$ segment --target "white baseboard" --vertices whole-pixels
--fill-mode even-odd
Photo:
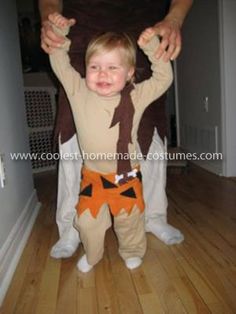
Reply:
[[[0,249],[0,307],[2,303],[12,279],[13,276],[20,258],[29,236],[37,216],[41,205],[38,201],[36,190],[33,190],[31,195],[26,204],[21,214],[2,247]]]

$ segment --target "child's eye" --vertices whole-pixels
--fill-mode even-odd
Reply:
[[[89,68],[92,70],[98,70],[98,66],[94,65],[90,65]]]
[[[115,66],[109,66],[109,70],[116,70],[118,68]]]

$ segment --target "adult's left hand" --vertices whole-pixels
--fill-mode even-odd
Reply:
[[[177,21],[169,19],[165,19],[160,22],[154,25],[153,27],[156,35],[160,36],[161,40],[160,44],[157,50],[155,55],[157,59],[163,57],[163,60],[167,62],[167,61],[176,59],[179,54],[181,50],[182,43],[181,42],[181,29],[180,25]]]

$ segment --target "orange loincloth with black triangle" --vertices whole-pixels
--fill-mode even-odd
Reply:
[[[141,176],[141,172],[138,170],[136,177],[132,178],[124,184],[120,185],[115,183],[115,177],[116,173],[103,174],[90,170],[84,166],[82,169],[82,177],[79,198],[78,204],[76,206],[77,213],[80,215],[88,208],[95,219],[100,209],[103,204],[108,204],[110,211],[114,216],[118,215],[121,209],[123,209],[129,214],[131,213],[132,209],[135,205],[139,208],[140,212],[143,212],[145,207],[144,202],[142,190]]]

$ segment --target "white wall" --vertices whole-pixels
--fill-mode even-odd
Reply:
[[[236,42],[235,30],[236,30],[236,0],[213,0],[209,1],[201,0],[196,0],[185,24],[183,31],[183,50],[181,56],[178,60],[177,64],[179,112],[180,146],[191,152],[221,152],[223,155],[223,161],[209,161],[197,162],[203,167],[213,172],[227,176],[236,176],[236,104],[236,64],[235,60]],[[205,110],[204,103],[204,97],[208,97],[209,101],[208,111]]]
[[[23,92],[23,84],[20,60],[20,52],[19,48],[16,9],[14,0],[5,1],[1,0],[0,21],[0,94],[0,153],[4,154],[6,177],[6,186],[0,189],[0,262],[1,266],[0,271],[0,304],[2,300],[14,271],[38,211],[39,205],[35,191],[33,186],[32,173],[30,161],[12,161],[10,157],[10,152],[25,152],[29,151],[29,147],[27,137],[25,112]]]
[[[180,57],[177,62],[178,82],[179,106],[180,146],[191,152],[222,152],[222,143],[221,139],[222,135],[221,118],[221,92],[220,69],[219,36],[218,0],[196,0],[184,25],[183,32],[183,49]],[[222,161],[205,161],[200,164],[207,169],[221,175],[222,171]],[[208,112],[204,108],[204,97],[208,97],[209,101]]]
[[[219,3],[220,35],[221,40],[220,43],[221,58],[222,90],[222,107],[223,141],[224,160],[223,167],[223,174],[227,176],[236,176],[236,105],[236,63],[235,59],[236,51],[236,0],[220,0]]]

